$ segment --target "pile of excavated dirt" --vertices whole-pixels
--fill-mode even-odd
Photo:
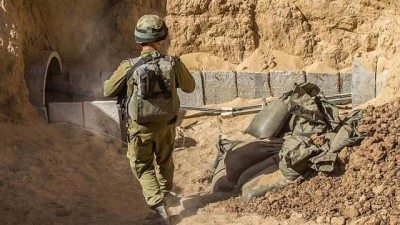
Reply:
[[[182,61],[190,71],[235,71],[237,66],[221,58],[209,53],[199,52],[197,53],[191,53],[184,55],[180,57]]]
[[[238,199],[233,199],[220,203],[219,206],[224,207],[228,212],[245,213],[256,212],[264,216],[276,216],[282,218],[289,218],[295,213],[299,213],[305,220],[315,220],[321,223],[344,224],[348,222],[355,224],[400,224],[400,172],[399,168],[400,158],[400,99],[379,107],[369,106],[362,123],[357,130],[368,135],[359,146],[346,148],[340,152],[338,169],[334,173],[326,174],[322,173],[314,174],[308,179],[289,185],[282,189],[273,191],[247,204]]]
[[[394,100],[400,97],[400,60],[397,60],[400,58],[400,54],[397,55],[389,59],[381,56],[381,60],[378,60],[377,73],[381,75],[388,71],[386,80],[383,82],[382,87],[378,96],[367,104],[374,105],[382,105],[386,103]]]

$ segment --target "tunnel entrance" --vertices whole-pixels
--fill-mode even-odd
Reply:
[[[29,97],[30,101],[39,111],[42,117],[49,121],[49,102],[69,102],[73,101],[73,96],[70,91],[68,74],[62,72],[62,68],[61,59],[58,53],[54,51],[43,51],[31,65],[26,67],[25,78],[29,92]]]
[[[45,84],[45,88],[44,103],[47,110],[50,102],[73,102],[73,96],[70,91],[68,74],[66,73],[63,74],[61,68],[61,63],[57,57],[53,57],[50,61],[47,71]]]

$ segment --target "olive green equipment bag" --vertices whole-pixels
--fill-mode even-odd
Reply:
[[[128,118],[133,120],[139,124],[154,122],[168,121],[177,116],[180,106],[179,98],[176,90],[177,86],[174,69],[175,61],[175,57],[165,56],[154,58],[150,55],[129,60],[132,66],[132,70],[127,74],[127,89],[126,112]]]

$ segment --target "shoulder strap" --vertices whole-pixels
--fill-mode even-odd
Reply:
[[[129,59],[129,61],[132,67],[127,73],[126,78],[126,80],[129,80],[133,74],[134,71],[140,66],[145,64],[153,59],[153,57],[149,54],[144,57],[140,57],[140,59],[135,63],[134,64],[132,59]]]

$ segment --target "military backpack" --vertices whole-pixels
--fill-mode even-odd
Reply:
[[[132,67],[132,69],[127,76],[127,86],[126,113],[129,119],[136,121],[139,124],[154,122],[168,121],[173,119],[178,113],[180,106],[179,98],[177,94],[177,87],[174,68],[176,58],[169,56],[162,56],[153,58],[150,54],[146,56],[129,60]]]

